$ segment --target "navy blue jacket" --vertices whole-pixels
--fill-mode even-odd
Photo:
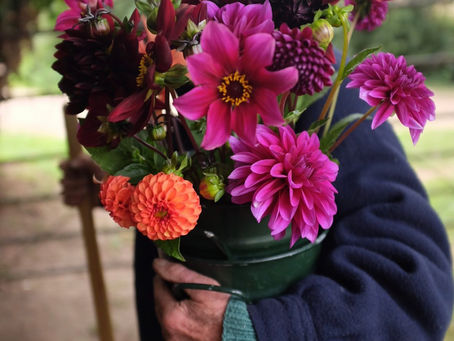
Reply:
[[[259,341],[298,340],[431,340],[441,340],[450,322],[453,300],[453,288],[450,249],[444,227],[430,206],[424,190],[408,163],[400,145],[390,126],[385,124],[374,131],[370,130],[370,121],[365,121],[333,154],[340,162],[340,170],[335,185],[339,192],[336,198],[338,209],[334,224],[325,241],[316,272],[301,281],[284,295],[276,298],[264,299],[248,307]],[[160,340],[160,330],[154,314],[152,282],[153,272],[151,264],[157,253],[151,242],[138,233],[136,241],[135,267],[136,275],[136,294],[140,331],[143,340]],[[357,91],[343,88],[340,93],[335,116],[336,121],[350,113],[364,113],[369,107],[359,99]],[[299,123],[299,129],[303,129],[319,114],[322,102],[314,104],[303,116]]]

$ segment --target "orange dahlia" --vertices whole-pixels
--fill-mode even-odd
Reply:
[[[172,174],[159,173],[155,175],[151,174],[144,177],[138,184],[132,196],[130,207],[134,220],[137,224],[137,229],[149,238],[153,240],[167,240],[174,239],[187,234],[194,228],[201,212],[200,200],[191,183],[176,175]]]
[[[112,218],[116,222],[122,227],[128,228],[135,225],[129,207],[131,197],[135,187],[129,183],[129,177],[121,176],[109,176],[101,185],[99,197],[103,206],[109,213]]]

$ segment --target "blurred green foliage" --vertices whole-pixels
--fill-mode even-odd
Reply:
[[[383,51],[391,52],[396,55],[404,55],[406,56],[428,54],[436,52],[454,52],[454,14],[442,12],[434,7],[417,7],[413,8],[390,8],[387,18],[382,26],[371,32],[365,32],[355,31],[351,44],[352,52],[355,53],[367,47],[381,45]],[[423,68],[418,67],[418,71],[423,71],[426,77],[431,78],[436,81],[450,81],[454,80],[454,65],[447,65],[440,67]]]

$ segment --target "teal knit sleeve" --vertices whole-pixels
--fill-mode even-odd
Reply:
[[[246,304],[244,301],[234,298],[230,298],[229,302],[226,309],[224,316],[223,326],[222,341],[256,341],[256,337],[254,328],[248,312]]]

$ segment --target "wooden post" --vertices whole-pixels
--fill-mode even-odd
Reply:
[[[97,326],[100,341],[114,341],[107,297],[103,276],[102,267],[100,260],[93,219],[91,198],[87,197],[78,207],[80,217],[88,267],[97,320]],[[64,114],[65,123],[67,134],[70,158],[73,159],[82,153],[82,149],[76,138],[78,124],[76,116],[68,115]]]

